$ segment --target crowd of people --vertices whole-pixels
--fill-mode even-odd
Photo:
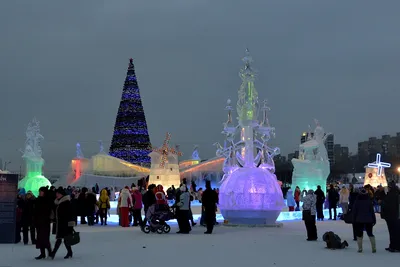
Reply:
[[[376,213],[380,213],[381,218],[385,220],[388,228],[390,242],[386,250],[390,252],[400,252],[400,190],[394,182],[390,182],[387,188],[380,186],[375,189],[371,186],[367,185],[361,188],[356,188],[350,184],[348,188],[344,186],[341,188],[330,185],[325,197],[325,194],[319,185],[316,190],[301,191],[297,186],[294,193],[290,188],[286,193],[287,203],[290,211],[300,210],[300,202],[303,202],[302,210],[303,218],[307,232],[307,241],[314,241],[318,239],[316,220],[320,221],[324,221],[324,206],[329,209],[329,219],[332,220],[342,219],[347,223],[352,225],[353,231],[353,240],[357,242],[358,252],[363,252],[363,232],[365,231],[370,241],[373,253],[376,253],[376,243],[372,228],[376,225]],[[342,213],[338,217],[337,210],[338,205],[342,208]]]
[[[29,242],[29,237],[32,244],[36,245],[36,248],[40,250],[40,255],[34,258],[38,260],[46,258],[46,250],[50,259],[54,258],[63,241],[67,252],[65,259],[72,258],[73,254],[72,245],[69,241],[74,232],[74,227],[76,224],[73,217],[73,211],[70,197],[63,188],[58,188],[57,190],[53,187],[49,188],[45,187],[41,187],[36,198],[31,191],[25,192],[25,189],[20,189],[17,196],[17,214],[15,239],[17,243],[21,242],[21,231],[23,236],[22,240],[26,246]],[[53,248],[51,247],[50,236],[52,232],[56,237],[56,241]]]
[[[36,257],[37,261],[46,257],[46,250],[50,258],[54,258],[63,240],[67,253],[65,260],[73,256],[72,247],[67,241],[66,237],[70,237],[74,232],[74,228],[78,223],[78,216],[81,224],[91,226],[99,224],[107,226],[107,219],[110,213],[110,201],[115,199],[114,189],[104,188],[100,190],[97,184],[91,189],[70,187],[57,189],[53,186],[49,188],[45,187],[40,188],[37,198],[31,191],[25,192],[24,188],[18,191],[17,204],[16,243],[22,242],[27,246],[30,242],[40,250],[40,255]],[[119,215],[119,223],[121,227],[138,226],[143,230],[151,218],[148,213],[149,209],[164,210],[168,211],[173,210],[173,218],[177,219],[180,234],[188,234],[196,224],[193,219],[191,208],[191,202],[195,199],[201,198],[202,208],[202,217],[199,223],[207,229],[204,234],[211,234],[216,223],[216,214],[218,199],[218,192],[211,188],[210,181],[206,181],[206,190],[197,190],[193,183],[188,190],[185,179],[177,190],[172,187],[165,193],[162,185],[149,184],[146,191],[142,186],[137,187],[133,184],[120,189],[118,196],[117,214]],[[51,233],[57,236],[53,250],[51,247],[50,238]],[[168,200],[173,200],[174,204],[170,208]],[[142,209],[144,210],[145,217],[142,221]]]

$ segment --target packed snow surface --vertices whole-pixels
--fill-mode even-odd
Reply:
[[[89,227],[85,226],[79,226],[75,229],[81,233],[81,243],[73,247],[74,255],[73,259],[63,260],[66,253],[65,247],[61,247],[54,260],[47,259],[38,261],[33,258],[40,252],[32,245],[17,244],[13,245],[0,245],[0,266],[18,267],[23,266],[37,267],[54,266],[85,266],[89,267],[138,266],[142,267],[167,266],[189,266],[193,267],[216,266],[242,267],[247,266],[272,266],[276,267],[311,266],[325,267],[350,266],[380,266],[383,262],[387,266],[398,266],[399,254],[386,252],[384,248],[388,246],[388,235],[385,221],[379,220],[374,228],[377,241],[377,253],[372,255],[368,238],[364,237],[364,252],[361,254],[356,252],[356,244],[352,239],[352,229],[342,221],[326,221],[317,223],[319,238],[318,242],[307,242],[303,221],[295,221],[285,222],[282,228],[257,228],[217,226],[213,235],[204,235],[204,228],[196,225],[190,235],[179,235],[174,233],[178,230],[176,224],[172,224],[171,234],[144,234],[138,227],[122,228],[115,225]],[[321,241],[323,233],[330,230],[334,231],[351,245],[348,249],[334,251],[325,249],[325,243]]]

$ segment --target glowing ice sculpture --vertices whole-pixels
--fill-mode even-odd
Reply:
[[[31,123],[29,123],[26,133],[26,138],[25,149],[22,156],[26,163],[26,175],[18,184],[18,188],[23,188],[27,191],[31,191],[35,196],[38,196],[40,187],[47,186],[51,186],[50,182],[47,178],[42,175],[42,168],[44,164],[44,160],[42,157],[42,151],[40,145],[40,140],[43,140],[44,138],[40,133],[40,129],[39,122],[34,118]]]
[[[319,122],[315,119],[316,127],[312,136],[311,130],[308,134],[308,140],[299,146],[299,159],[292,159],[292,163],[294,167],[292,179],[292,186],[298,186],[302,190],[310,190],[308,189],[316,190],[318,185],[320,185],[322,190],[326,193],[326,181],[330,173],[330,164],[326,148],[324,144],[327,138],[330,134],[325,134],[324,128],[320,126]]]
[[[227,102],[228,120],[224,125],[224,129],[222,133],[226,135],[226,146],[223,147],[217,143],[217,156],[225,157],[223,168],[224,176],[219,191],[219,207],[224,218],[231,224],[262,225],[271,225],[275,223],[284,205],[282,191],[276,178],[273,157],[280,153],[279,148],[269,148],[267,143],[271,136],[274,136],[274,128],[270,127],[267,116],[268,107],[266,101],[261,109],[263,113],[263,119],[260,124],[257,120],[259,109],[258,94],[254,84],[256,74],[251,67],[252,58],[246,49],[246,55],[243,59],[245,66],[240,72],[240,76],[243,82],[239,90],[239,96],[237,104],[237,110],[239,122],[239,126],[234,126],[232,120],[232,111],[231,100]],[[240,141],[235,143],[234,138],[238,128],[241,135]]]

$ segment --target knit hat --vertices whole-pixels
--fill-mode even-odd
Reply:
[[[18,194],[21,195],[25,195],[26,193],[25,189],[24,188],[20,188]]]

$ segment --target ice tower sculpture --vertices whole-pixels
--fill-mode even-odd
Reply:
[[[40,134],[40,126],[38,121],[34,118],[31,123],[29,123],[26,133],[27,138],[25,144],[25,150],[20,152],[24,153],[22,156],[26,163],[26,175],[18,184],[18,188],[23,188],[27,191],[31,191],[35,196],[38,196],[40,187],[51,186],[50,182],[47,178],[42,175],[42,168],[44,164],[44,160],[42,157],[42,151],[40,145],[40,141],[45,138]]]
[[[292,182],[293,187],[298,186],[302,190],[310,190],[308,189],[316,190],[318,185],[320,185],[322,190],[326,193],[326,181],[330,173],[330,164],[325,144],[326,139],[330,134],[325,134],[324,128],[320,126],[319,122],[315,119],[316,127],[313,134],[311,132],[307,135],[309,140],[299,146],[299,159],[292,159],[292,163],[294,167]]]
[[[232,111],[231,100],[227,101],[228,120],[224,125],[224,129],[222,133],[226,135],[226,146],[223,147],[217,143],[217,156],[225,157],[223,168],[224,174],[219,193],[219,207],[224,218],[229,224],[262,225],[274,225],[284,205],[282,191],[275,175],[274,156],[280,153],[279,148],[270,148],[267,143],[274,134],[274,128],[269,125],[267,114],[269,109],[265,100],[261,109],[263,116],[261,124],[257,121],[259,111],[258,94],[254,84],[256,76],[251,66],[252,59],[247,49],[246,55],[243,59],[245,66],[240,72],[242,83],[238,93],[237,109],[239,125],[235,126],[232,120]],[[234,142],[235,134],[240,131],[240,141]]]

